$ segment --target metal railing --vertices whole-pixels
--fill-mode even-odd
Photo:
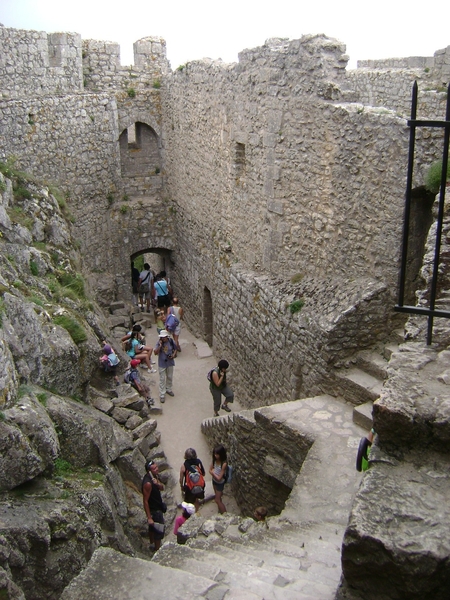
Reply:
[[[447,170],[449,154],[450,124],[450,83],[447,90],[446,120],[417,120],[418,85],[416,81],[413,86],[411,112],[411,118],[407,121],[410,129],[408,168],[404,216],[403,237],[402,244],[398,302],[394,309],[398,312],[410,313],[428,316],[427,345],[432,344],[433,319],[437,317],[450,318],[450,311],[435,309],[437,290],[441,245]],[[442,158],[442,167],[440,187],[438,215],[436,231],[435,246],[429,303],[429,307],[404,305],[409,232],[411,204],[413,169],[416,134],[416,129],[421,127],[444,128],[444,140]]]

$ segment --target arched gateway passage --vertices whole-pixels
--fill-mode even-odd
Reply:
[[[174,263],[171,256],[172,251],[170,249],[153,247],[154,248],[146,248],[135,252],[130,255],[130,268],[128,282],[129,282],[126,287],[122,292],[123,299],[130,301],[132,300],[132,271],[133,265],[139,272],[143,270],[144,263],[148,263],[153,272],[158,273],[164,269],[170,277],[174,269]]]

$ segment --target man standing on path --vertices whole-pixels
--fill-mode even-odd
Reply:
[[[154,288],[153,275],[150,269],[150,265],[146,262],[144,265],[144,270],[140,274],[138,283],[139,297],[141,308],[143,308],[145,300],[146,306],[146,311],[150,313],[150,305],[154,292]]]
[[[226,372],[229,366],[228,361],[222,359],[218,362],[218,366],[211,371],[210,390],[213,397],[214,407],[214,415],[215,417],[219,416],[219,409],[221,408],[227,412],[232,412],[227,403],[233,403],[234,399],[234,395],[232,389],[227,385],[226,378]],[[225,398],[225,399],[221,407],[221,398],[222,394]]]
[[[153,460],[148,460],[145,465],[146,474],[142,481],[142,488],[144,509],[147,517],[149,535],[150,543],[154,545],[155,552],[159,549],[164,535],[164,519],[165,505],[161,496],[161,492],[164,488],[163,484],[159,479],[158,475],[159,471],[158,466]]]
[[[164,404],[166,392],[170,396],[175,396],[172,390],[173,378],[173,372],[175,364],[174,359],[176,357],[177,353],[176,345],[165,329],[162,329],[159,334],[159,340],[154,349],[154,354],[158,356],[158,366],[160,381],[159,388],[160,402]]]

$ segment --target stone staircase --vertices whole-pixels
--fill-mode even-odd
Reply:
[[[190,518],[180,529],[187,539],[185,546],[167,541],[150,561],[127,557],[110,549],[100,548],[94,554],[88,566],[63,592],[62,600],[79,600],[94,597],[99,600],[116,599],[148,599],[157,597],[163,600],[207,598],[213,600],[333,600],[341,578],[341,545],[350,509],[361,478],[355,469],[355,457],[358,441],[365,431],[352,422],[353,405],[325,395],[261,408],[254,411],[256,418],[265,422],[268,426],[315,439],[298,473],[291,492],[280,515],[268,518],[264,524],[252,519],[226,514],[207,519],[199,514]],[[211,427],[237,432],[231,417],[212,420]],[[234,476],[233,485],[240,479],[238,473]]]
[[[373,402],[379,398],[384,382],[387,378],[387,369],[388,363],[393,353],[404,340],[403,330],[393,331],[388,342],[371,349],[361,351],[342,368],[335,373],[336,391],[346,400],[355,405],[353,412],[353,421],[368,431],[372,428],[372,414]]]
[[[300,600],[324,598],[333,599],[340,576],[340,539],[334,527],[328,529],[315,525],[301,528],[280,520],[271,520],[269,526],[227,516],[216,518],[220,528],[226,528],[221,534],[205,541],[197,539],[190,545],[167,544],[155,555],[153,562],[203,577],[207,576],[228,592],[226,598],[240,597],[271,600]]]

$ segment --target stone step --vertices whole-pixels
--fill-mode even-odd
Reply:
[[[358,353],[356,359],[356,366],[363,371],[376,378],[383,381],[387,378],[387,369],[388,361],[384,357],[384,356],[374,351],[365,351]]]
[[[334,581],[329,585],[306,578],[299,567],[291,569],[284,566],[281,560],[279,566],[270,568],[245,563],[230,556],[200,549],[170,543],[165,545],[153,558],[156,563],[200,575],[208,572],[211,579],[231,589],[244,591],[259,595],[266,600],[303,600],[307,598],[327,598],[331,600],[334,596],[338,581]],[[237,551],[238,558],[244,553]]]
[[[61,596],[61,600],[85,600],[93,598],[97,600],[111,600],[115,599],[128,600],[184,600],[188,598],[194,600],[216,600],[222,598],[234,598],[228,594],[229,587],[205,577],[182,571],[161,566],[154,562],[130,557],[109,548],[102,547],[95,551],[87,567],[66,587]],[[263,595],[256,596],[248,595],[250,600],[263,600]]]
[[[355,405],[359,405],[369,401],[375,401],[380,395],[383,385],[383,381],[367,373],[356,367],[342,370],[336,373],[341,394],[345,400]]]
[[[388,361],[391,359],[392,354],[398,350],[399,346],[400,345],[394,342],[384,346],[383,353],[384,358]]]
[[[236,544],[218,544],[208,548],[208,552],[232,560],[240,565],[261,569],[288,577],[290,572],[296,580],[300,577],[297,572],[301,572],[301,578],[335,589],[339,582],[341,573],[340,560],[340,546],[336,542],[330,543],[325,540],[316,540],[306,535],[300,547],[269,537],[263,543],[259,544],[250,542],[242,544],[242,549]],[[340,535],[339,544],[343,540]]]
[[[368,431],[372,428],[373,424],[372,412],[373,408],[373,403],[374,402],[370,401],[363,404],[354,407],[353,412],[353,422],[359,425]]]

